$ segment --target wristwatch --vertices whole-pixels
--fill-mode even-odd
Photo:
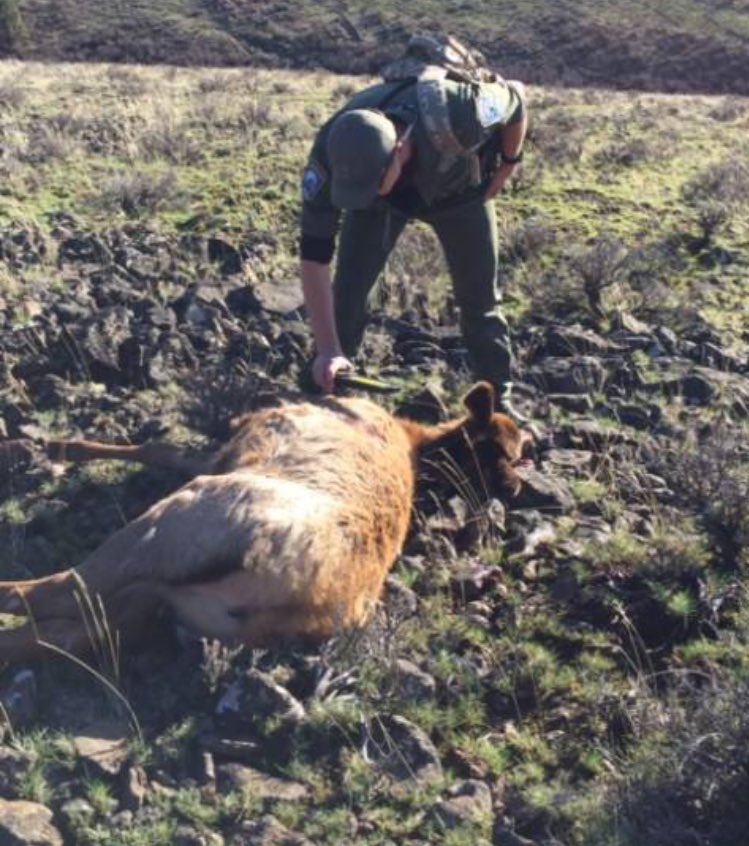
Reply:
[[[521,150],[516,156],[512,157],[507,155],[503,153],[500,154],[502,163],[504,163],[512,165],[520,163],[523,159],[523,151]]]

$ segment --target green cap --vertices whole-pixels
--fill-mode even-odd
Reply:
[[[328,135],[327,149],[331,172],[331,198],[334,205],[342,209],[352,210],[368,208],[376,198],[383,175],[396,144],[397,136],[395,125],[382,113],[367,109],[345,111],[333,121]]]

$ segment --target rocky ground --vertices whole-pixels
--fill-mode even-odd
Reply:
[[[317,648],[235,652],[195,641],[164,618],[142,644],[120,649],[105,640],[85,667],[59,657],[40,666],[0,667],[0,843],[145,844],[252,843],[633,846],[737,846],[747,831],[749,615],[746,587],[749,492],[747,420],[748,103],[740,98],[675,97],[591,90],[531,89],[531,126],[522,174],[498,202],[502,279],[518,355],[518,402],[543,429],[537,464],[518,499],[488,503],[483,489],[434,466],[425,469],[410,538],[373,623]],[[0,579],[45,575],[76,563],[112,532],[183,481],[172,474],[107,463],[65,467],[48,463],[37,447],[49,437],[85,436],[135,444],[155,437],[202,448],[222,441],[236,413],[292,396],[308,350],[296,276],[298,182],[315,129],[360,84],[351,78],[278,72],[26,64],[0,65],[0,443],[23,438],[38,446],[0,470]],[[412,227],[400,241],[380,290],[360,366],[401,386],[388,406],[430,420],[455,409],[471,378],[439,247],[424,228]]]
[[[703,321],[676,331],[615,310],[606,326],[529,318],[517,326],[519,400],[544,431],[536,463],[518,499],[502,504],[437,473],[421,492],[413,529],[376,620],[365,631],[344,635],[316,650],[231,651],[175,631],[168,620],[142,645],[83,669],[61,659],[45,666],[4,668],[0,682],[6,725],[0,752],[0,843],[304,844],[309,843],[547,843],[584,842],[574,815],[587,790],[604,809],[626,745],[647,736],[639,705],[678,691],[690,674],[719,679],[722,668],[745,665],[739,649],[746,565],[749,363]],[[140,224],[91,233],[62,215],[52,233],[62,285],[26,290],[22,318],[17,300],[0,300],[0,433],[5,440],[84,435],[110,441],[140,442],[157,436],[195,445],[220,442],[232,414],[294,395],[309,340],[300,312],[245,283],[254,257],[218,238],[169,239]],[[35,577],[72,564],[107,535],[181,481],[167,474],[113,466],[60,468],[35,453],[2,470],[2,577]],[[415,416],[436,420],[470,382],[466,354],[449,311],[417,302],[400,312],[377,310],[361,365],[402,385],[394,406]],[[20,272],[43,262],[48,243],[23,227],[0,232],[0,256]],[[727,843],[723,822],[698,805],[698,795],[683,825]],[[196,261],[204,267],[200,283],[180,284]]]

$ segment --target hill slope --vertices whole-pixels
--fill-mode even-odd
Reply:
[[[426,29],[448,30],[481,47],[507,74],[540,84],[596,85],[653,90],[749,93],[749,6],[745,0],[727,0],[719,4],[701,0],[673,0],[655,5],[641,0],[618,0],[604,3],[582,0],[546,4],[536,0],[516,0],[499,8],[488,0],[464,0],[459,3],[420,0],[405,7],[390,0],[295,2],[288,0],[164,0],[160,2],[107,0],[5,0],[0,5],[0,54],[48,60],[92,60],[203,65],[245,64],[293,67],[318,67],[347,72],[372,72],[387,57],[399,51],[409,32]],[[16,11],[16,20],[3,27],[3,18]]]
[[[749,340],[746,283],[749,273],[749,101],[732,98],[531,87],[531,129],[522,173],[498,201],[502,279],[518,360],[516,395],[548,433],[519,499],[488,502],[485,487],[434,461],[406,549],[371,625],[314,649],[241,650],[175,640],[168,625],[141,647],[119,650],[104,611],[92,617],[93,673],[62,661],[38,671],[0,665],[0,842],[39,842],[39,834],[20,835],[19,820],[51,819],[75,846],[295,843],[322,846],[483,846],[531,842],[540,846],[733,846],[747,843],[749,776]],[[296,251],[299,179],[316,126],[348,97],[359,80],[325,73],[5,62],[0,74],[0,580],[42,576],[80,560],[127,521],[183,482],[173,474],[104,462],[61,468],[32,449],[8,467],[7,440],[86,436],[128,444],[158,439],[202,448],[224,438],[229,417],[289,395],[309,351],[309,333],[296,309],[300,299]],[[411,414],[438,417],[441,401],[454,407],[471,377],[443,258],[433,232],[417,224],[404,231],[377,296],[359,365],[402,386],[388,402]],[[121,699],[126,696],[143,738],[129,743]]]

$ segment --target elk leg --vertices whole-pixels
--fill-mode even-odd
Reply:
[[[188,453],[168,444],[150,443],[139,445],[113,445],[84,440],[52,440],[46,444],[47,455],[53,461],[86,462],[96,460],[119,460],[129,462],[137,462],[145,465],[178,471],[192,476],[211,473],[215,459],[213,455],[203,456],[193,453]]]
[[[249,571],[238,571],[212,582],[166,587],[163,596],[181,622],[197,633],[228,642],[257,646],[269,645],[281,638],[301,637],[323,639],[356,622],[343,597],[338,605],[330,601],[314,601],[314,596],[296,595],[278,590],[265,593],[264,577],[257,579]]]
[[[88,640],[85,626],[82,621],[60,619],[35,623],[26,623],[16,628],[0,630],[0,662],[16,662],[36,659],[57,651],[78,655],[85,653]],[[51,648],[44,644],[51,644]]]

